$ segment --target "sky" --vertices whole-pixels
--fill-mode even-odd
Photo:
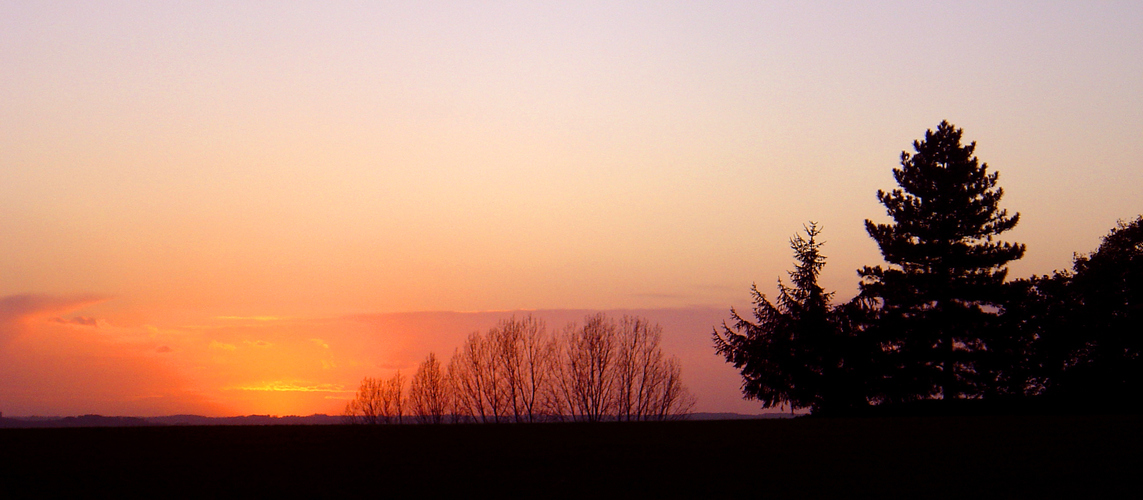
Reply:
[[[777,280],[794,266],[788,240],[810,220],[825,228],[823,286],[845,301],[857,291],[856,268],[882,263],[876,244],[864,233],[864,220],[888,221],[875,192],[896,187],[891,174],[903,151],[944,119],[963,129],[1006,192],[1000,206],[1022,217],[1003,240],[1027,244],[1026,256],[1009,267],[1012,278],[1069,268],[1074,252],[1091,252],[1117,221],[1143,213],[1143,4],[1136,2],[432,2],[0,2],[0,411],[7,415],[338,414],[361,377],[410,373],[430,350],[446,358],[466,334],[528,310],[556,326],[596,311],[641,314],[664,325],[664,347],[679,357],[699,411],[758,412],[758,403],[740,400],[738,374],[714,355],[708,336],[735,308],[749,310],[751,282],[772,297]]]

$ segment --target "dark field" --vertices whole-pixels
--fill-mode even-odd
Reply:
[[[1136,416],[1025,416],[707,421],[630,424],[450,425],[438,426],[250,426],[27,429],[0,429],[0,498],[78,494],[84,496],[105,492],[152,496],[246,496],[393,497],[485,494],[536,497],[662,496],[673,497],[845,497],[860,496],[924,498],[1137,496],[1143,418]]]

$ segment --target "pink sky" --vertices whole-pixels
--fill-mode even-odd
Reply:
[[[1021,214],[1021,224],[1005,238],[1029,246],[1025,258],[1011,266],[1015,278],[1067,268],[1074,252],[1090,252],[1117,221],[1143,212],[1143,6],[1138,2],[992,2],[970,5],[948,2],[508,2],[0,2],[0,372],[0,410],[6,414],[333,413],[356,380],[410,367],[430,349],[449,354],[463,334],[493,325],[498,314],[446,312],[537,310],[562,318],[596,310],[638,310],[661,323],[703,411],[751,411],[757,406],[738,399],[736,374],[713,355],[706,337],[732,306],[745,309],[751,281],[768,293],[792,265],[787,239],[811,219],[823,225],[828,262],[821,281],[844,301],[856,292],[856,268],[881,262],[862,221],[886,219],[874,192],[892,187],[899,154],[944,118],[963,129],[1005,188],[1004,208]]]

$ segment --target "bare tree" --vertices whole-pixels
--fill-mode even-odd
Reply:
[[[529,316],[504,320],[484,333],[474,331],[454,354],[448,365],[448,385],[451,391],[454,421],[497,422],[534,422],[571,418],[575,420],[594,422],[609,420],[660,420],[686,415],[694,401],[681,382],[680,365],[676,358],[665,358],[660,345],[661,327],[641,318],[625,317],[619,323],[602,314],[586,317],[581,327],[571,323],[560,335],[549,336],[542,321]],[[414,379],[413,405],[420,405],[421,383]],[[419,416],[425,412],[418,406],[416,412]]]
[[[395,375],[383,384],[381,404],[381,416],[383,423],[402,423],[404,412],[405,403],[404,390],[403,392],[405,379],[398,370]]]
[[[616,390],[615,399],[615,419],[620,420],[661,420],[684,414],[693,406],[693,399],[681,383],[681,368],[677,358],[665,359],[660,344],[662,327],[656,324],[652,324],[643,318],[623,316],[617,332],[617,353],[615,367]]]
[[[480,391],[470,367],[470,363],[465,359],[469,357],[458,347],[450,359],[447,369],[447,378],[453,398],[453,409],[454,423],[468,419],[473,419],[480,412]],[[466,349],[471,340],[472,334],[470,334],[469,341],[466,341]]]
[[[346,406],[342,416],[345,422],[353,424],[379,424],[379,410],[382,388],[382,380],[370,377],[364,377],[354,398]]]
[[[616,419],[621,420],[639,420],[650,411],[659,380],[658,372],[662,364],[662,355],[658,347],[661,329],[658,325],[651,327],[645,319],[624,316],[618,332],[619,341],[618,358],[615,367],[618,381],[616,399]]]
[[[489,332],[487,338],[493,359],[499,366],[497,384],[507,396],[513,422],[533,422],[545,419],[547,410],[552,406],[548,401],[554,392],[549,389],[552,378],[552,364],[554,360],[555,341],[547,336],[544,323],[530,315],[518,320],[514,317],[503,321]]]
[[[560,415],[565,411],[572,419],[593,422],[607,420],[664,420],[684,417],[694,403],[694,399],[682,384],[680,364],[676,357],[666,358],[661,347],[661,327],[642,318],[624,316],[618,323],[602,314],[586,317],[583,326],[569,325],[560,336],[558,360],[555,367],[559,377],[555,385],[559,390]]]
[[[399,371],[389,380],[367,377],[363,379],[354,399],[347,404],[343,414],[344,419],[347,423],[364,424],[400,423],[403,415],[404,400],[403,393],[404,378]]]
[[[409,401],[413,415],[415,415],[418,422],[424,424],[439,424],[443,422],[446,412],[450,411],[452,404],[451,390],[447,379],[434,353],[430,353],[426,359],[420,364],[411,381],[409,395]]]
[[[652,412],[648,414],[648,419],[657,420],[673,420],[686,418],[696,401],[694,397],[682,383],[681,374],[681,364],[676,356],[672,356],[665,364],[662,371],[661,384],[651,407]]]
[[[614,408],[615,399],[613,395],[616,380],[613,375],[616,358],[616,323],[601,313],[587,318],[582,327],[571,326],[564,332],[561,350],[560,385],[565,404],[573,419],[596,422],[607,419]]]
[[[479,332],[472,332],[462,347],[455,352],[449,364],[449,378],[453,389],[458,415],[483,423],[499,423],[508,408],[508,397],[500,371],[500,364],[495,361],[493,342]]]

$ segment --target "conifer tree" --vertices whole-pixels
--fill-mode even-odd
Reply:
[[[764,408],[788,405],[793,409],[811,408],[814,413],[839,411],[851,398],[840,389],[843,366],[841,359],[844,344],[834,309],[830,303],[833,294],[826,292],[816,283],[826,259],[820,252],[821,243],[817,238],[822,231],[814,222],[805,228],[806,237],[797,234],[790,242],[798,264],[789,274],[793,286],[787,286],[779,279],[777,300],[773,304],[753,285],[754,321],[746,319],[731,309],[733,326],[724,324],[721,333],[716,329],[712,337],[717,352],[741,371],[744,380],[742,390],[745,398],[759,400]]]
[[[1007,263],[1023,256],[1025,245],[994,242],[996,236],[1017,226],[1019,214],[1010,215],[998,206],[1004,190],[996,186],[998,177],[974,156],[975,143],[961,145],[962,130],[943,120],[935,131],[928,130],[923,141],[913,142],[914,153],[902,152],[901,167],[892,171],[900,188],[890,192],[878,191],[878,198],[894,222],[885,225],[866,220],[866,230],[877,243],[887,266],[865,267],[860,271],[862,295],[880,302],[875,334],[880,347],[881,400],[890,401],[931,398],[953,399],[983,394],[977,360],[985,354],[1002,296]]]

